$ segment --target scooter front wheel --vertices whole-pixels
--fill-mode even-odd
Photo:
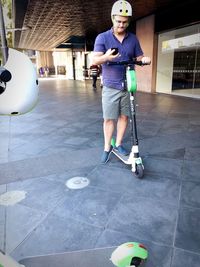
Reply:
[[[135,173],[136,177],[141,179],[142,177],[143,179],[144,173],[144,168],[142,164],[140,163],[141,164],[136,164],[136,168]]]

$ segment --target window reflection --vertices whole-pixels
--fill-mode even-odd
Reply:
[[[159,34],[158,49],[157,75],[156,86],[156,91],[166,93],[187,95],[191,95],[195,97],[200,97],[200,56],[199,52],[200,44],[200,24],[194,25]]]

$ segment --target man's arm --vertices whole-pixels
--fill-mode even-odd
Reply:
[[[121,56],[120,55],[119,52],[117,55],[113,55],[113,53],[115,50],[108,49],[105,54],[102,52],[93,52],[92,55],[92,64],[96,65],[100,65],[107,62],[111,61],[116,58]],[[151,61],[150,57],[147,57],[142,55],[138,57],[137,58],[138,61],[142,61],[142,63],[150,64],[151,62]]]
[[[151,60],[150,57],[147,57],[143,55],[141,56],[140,56],[136,58],[138,62],[139,61],[142,61],[143,64],[151,64]]]
[[[109,49],[105,52],[107,53],[99,52],[93,52],[92,55],[92,64],[96,65],[100,65],[109,61],[111,61],[116,58],[120,56],[120,54],[119,53],[115,55],[113,55],[114,49]]]

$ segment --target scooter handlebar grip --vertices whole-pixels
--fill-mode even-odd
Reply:
[[[135,60],[131,60],[129,61],[109,61],[108,60],[107,65],[137,65],[141,66],[146,65],[150,65],[151,63],[152,62],[144,63],[140,60],[140,61]]]

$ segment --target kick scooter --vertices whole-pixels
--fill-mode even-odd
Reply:
[[[139,178],[143,178],[144,172],[144,166],[142,160],[142,159],[139,154],[138,140],[137,131],[136,117],[135,100],[135,94],[137,90],[137,85],[136,74],[134,69],[134,65],[139,65],[141,66],[146,65],[150,65],[145,63],[145,64],[140,61],[134,60],[129,61],[109,62],[108,61],[108,65],[124,65],[126,68],[126,77],[127,89],[130,95],[130,116],[131,138],[131,144],[132,146],[130,154],[126,156],[119,154],[119,153],[115,148],[115,139],[113,138],[112,137],[111,144],[113,148],[112,153],[113,153],[121,160],[126,164],[131,165],[132,169],[132,171],[135,175],[135,176]]]

